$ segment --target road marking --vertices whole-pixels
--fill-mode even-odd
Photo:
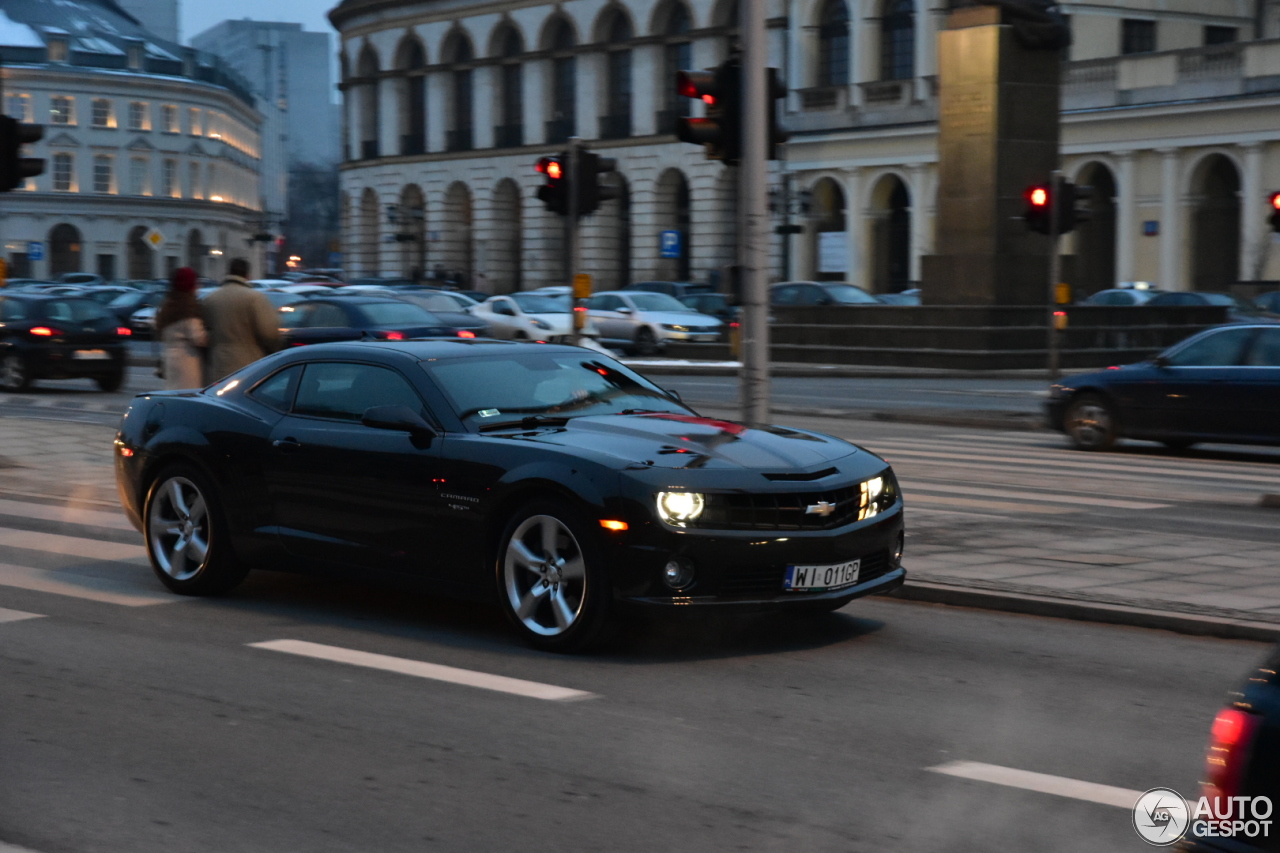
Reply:
[[[126,560],[147,557],[143,546],[55,534],[0,527],[0,546],[13,547],[99,560]]]
[[[1049,515],[1074,513],[1080,510],[1023,503],[1019,503],[922,494],[911,494],[909,488],[903,498],[909,507],[918,503],[997,510],[1009,512]]]
[[[1156,503],[1148,503],[1133,501],[1058,494],[1048,494],[976,487],[967,484],[958,486],[936,483],[921,482],[903,479],[902,484],[907,493],[907,500],[923,496],[917,496],[910,494],[914,489],[928,492],[943,491],[953,494],[974,495],[1091,506],[1143,510],[1167,508],[1172,504]]]
[[[44,618],[42,614],[37,614],[4,608],[0,608],[0,623],[4,623],[21,621],[38,618]],[[0,845],[0,853],[4,850],[3,845]]]
[[[30,848],[21,847],[0,842],[0,853],[38,853]]]
[[[64,505],[47,505],[0,498],[0,515],[12,515],[16,516],[133,531],[134,527],[122,513],[88,509]]]
[[[954,761],[925,769],[931,772],[1091,802],[1127,809],[1132,809],[1143,792],[1045,774],[971,761]]]
[[[137,575],[104,577],[66,570],[39,569],[0,563],[0,585],[132,607],[175,603],[191,599],[163,591],[155,582],[141,579],[142,569],[137,569]],[[114,571],[125,567],[110,567]]]
[[[285,639],[248,644],[254,647],[307,657],[343,663],[418,677],[550,701],[572,701],[596,698],[596,694],[578,690],[436,664],[303,641]]]

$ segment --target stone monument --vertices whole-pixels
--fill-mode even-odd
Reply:
[[[1069,42],[1069,31],[1048,0],[990,0],[986,2],[954,3],[938,45],[939,122],[939,171],[935,253],[923,259],[923,297],[926,304],[986,306],[1044,305],[1048,299],[1049,240],[1041,234],[1029,233],[1021,220],[1026,187],[1047,181],[1059,164],[1060,93],[1062,50]]]

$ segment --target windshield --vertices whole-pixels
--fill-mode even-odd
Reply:
[[[837,304],[878,304],[879,300],[857,287],[849,284],[826,285],[824,288],[827,293]]]
[[[667,396],[663,391],[609,358],[591,353],[527,353],[438,361],[423,367],[435,378],[461,418],[475,426],[508,422],[536,416],[571,417],[617,413],[632,409],[687,414],[689,410]]]
[[[1225,306],[1236,310],[1242,313],[1259,313],[1257,307],[1231,294],[1226,293],[1204,292],[1200,294],[1210,306]]]
[[[557,296],[541,294],[521,293],[512,294],[511,298],[517,303],[522,312],[529,314],[566,313],[571,310],[571,299],[567,296]]]
[[[694,313],[690,308],[669,295],[658,293],[638,293],[628,294],[637,310],[642,311]]]
[[[123,308],[139,304],[143,301],[146,296],[144,292],[136,292],[119,294],[109,302],[109,306],[113,308]]]
[[[368,303],[357,307],[360,312],[369,322],[376,324],[438,324],[437,319],[426,310],[416,305],[401,302]]]

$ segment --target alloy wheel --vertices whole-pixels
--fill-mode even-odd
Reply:
[[[514,615],[530,632],[545,637],[555,637],[569,630],[580,617],[586,595],[586,566],[581,548],[569,528],[557,518],[547,515],[533,515],[521,522],[508,540],[503,565],[505,591]]]
[[[28,384],[25,364],[20,356],[14,355],[6,356],[0,366],[0,385],[9,390],[21,390]]]
[[[173,580],[184,581],[193,578],[203,570],[208,562],[211,529],[207,502],[197,486],[185,477],[173,476],[160,485],[151,502],[148,521],[148,532],[153,556],[160,569]]]
[[[1110,411],[1103,404],[1092,401],[1086,401],[1073,406],[1068,419],[1067,430],[1072,437],[1081,447],[1094,448],[1103,447],[1108,443],[1113,431],[1113,424]]]

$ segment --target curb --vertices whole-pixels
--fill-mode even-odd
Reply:
[[[838,409],[772,405],[769,410],[774,415],[835,418],[845,420],[857,420],[944,426],[949,427],[1019,431],[1048,431],[1041,416],[1029,413],[1009,413],[1005,415],[992,415],[979,412],[962,410],[953,413],[945,409],[906,411],[882,411],[863,409]],[[685,400],[688,405],[700,410],[733,411],[737,408],[730,404],[692,400]]]
[[[908,580],[906,585],[884,596],[913,602],[930,603],[1143,628],[1173,631],[1177,633],[1236,640],[1248,640],[1272,643],[1280,641],[1280,624],[1172,612],[1133,606],[1065,599],[1029,594],[995,591],[930,582]]]

